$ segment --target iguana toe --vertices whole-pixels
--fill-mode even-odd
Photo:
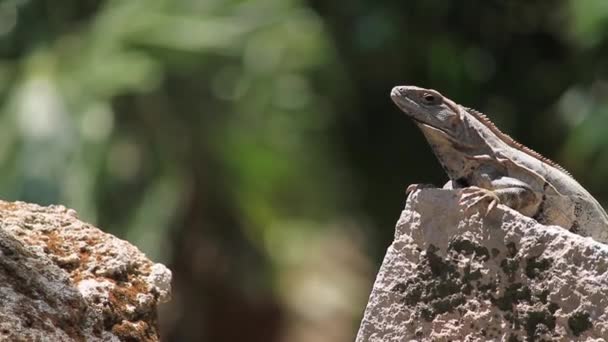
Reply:
[[[432,184],[412,184],[408,186],[406,190],[406,196],[409,196],[409,194],[414,192],[418,190],[429,188],[436,188],[436,186]]]
[[[491,190],[474,186],[471,186],[461,190],[461,196],[459,204],[465,207],[465,211],[468,211],[482,203],[486,209],[484,210],[486,216],[495,208],[500,201],[499,198],[495,192]]]

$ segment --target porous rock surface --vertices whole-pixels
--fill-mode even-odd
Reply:
[[[394,241],[388,250],[375,282],[356,341],[608,341],[608,246],[571,233],[557,226],[544,226],[502,205],[485,216],[478,212],[464,213],[458,202],[457,192],[451,190],[427,189],[412,193],[397,224]]]
[[[77,219],[75,211],[61,206],[44,207],[32,204],[0,201],[0,341],[158,341],[156,305],[169,299],[171,273],[164,265],[151,263],[136,247]]]

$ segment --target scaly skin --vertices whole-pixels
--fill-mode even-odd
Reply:
[[[490,211],[499,203],[504,204],[546,225],[557,225],[583,236],[589,236],[600,242],[608,243],[608,215],[591,194],[587,191],[562,168],[558,165],[519,143],[497,129],[483,114],[458,104],[434,90],[410,86],[396,86],[391,93],[391,97],[398,107],[414,121],[422,131],[450,180],[446,186],[453,188],[461,188],[461,203],[468,209],[484,204],[486,213]]]

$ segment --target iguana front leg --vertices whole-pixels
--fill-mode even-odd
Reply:
[[[533,215],[540,204],[542,200],[542,194],[535,191],[525,183],[517,179],[508,177],[501,177],[497,179],[484,181],[480,186],[472,186],[462,189],[460,203],[468,210],[482,203],[485,207],[484,211],[486,215],[498,204],[501,203],[506,205],[513,209],[528,215]]]

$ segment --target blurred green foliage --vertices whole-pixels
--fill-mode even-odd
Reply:
[[[171,218],[177,211],[181,195],[192,181],[190,153],[211,153],[226,173],[219,181],[251,224],[250,229],[266,229],[283,216],[297,216],[304,208],[323,216],[334,212],[326,208],[336,201],[330,196],[316,197],[315,189],[331,186],[323,149],[324,130],[331,115],[325,99],[311,85],[311,74],[331,65],[333,53],[318,17],[310,10],[292,1],[265,1],[258,3],[243,1],[152,1],[99,1],[85,18],[75,17],[77,4],[55,6],[49,2],[10,1],[3,3],[3,16],[11,16],[14,27],[6,29],[3,45],[7,59],[3,60],[4,138],[3,188],[9,197],[45,203],[59,202],[77,209],[84,219],[100,223],[111,230],[127,229],[127,234],[149,252],[156,255]],[[167,78],[188,78],[187,89],[197,102],[191,108],[180,108],[180,94],[172,94]],[[28,18],[43,13],[49,16],[48,22],[32,27]],[[104,205],[113,196],[111,192],[119,193],[120,201]],[[265,236],[266,231],[251,231],[251,237]],[[121,100],[137,103],[121,106]]]
[[[393,224],[403,204],[405,187],[411,183],[443,183],[446,179],[422,136],[392,104],[387,94],[395,84],[413,84],[437,89],[461,103],[487,112],[500,127],[521,141],[560,162],[606,204],[608,193],[604,176],[608,170],[608,136],[602,132],[608,124],[608,4],[603,0],[465,1],[402,1],[248,0],[105,0],[4,0],[0,2],[0,194],[7,199],[63,204],[76,209],[82,218],[131,241],[155,259],[169,263],[175,274],[175,300],[160,316],[167,340],[252,340],[327,341],[352,340],[377,265],[392,236]],[[233,319],[245,322],[235,330]]]

